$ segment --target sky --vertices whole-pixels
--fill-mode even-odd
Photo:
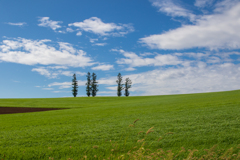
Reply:
[[[117,96],[117,76],[120,72],[124,80],[129,77],[132,82],[132,87],[129,91],[131,96],[162,95],[196,93],[235,90],[240,89],[240,0],[100,0],[57,0],[27,0],[23,1],[9,0],[0,0],[0,98],[39,98],[72,97],[71,87],[72,75],[76,73],[79,87],[77,97],[86,96],[86,76],[88,72],[97,74],[99,89],[97,96]]]

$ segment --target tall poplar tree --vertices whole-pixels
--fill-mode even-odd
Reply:
[[[91,81],[91,76],[90,72],[88,72],[86,77],[87,77],[86,89],[86,93],[89,98],[91,95],[92,90]]]
[[[117,91],[117,95],[120,97],[122,95],[122,91],[124,88],[123,89],[122,78],[121,73],[119,73],[117,77],[116,83],[118,84]]]
[[[129,90],[131,87],[132,82],[131,81],[129,78],[126,78],[125,83],[125,94],[123,95],[128,96],[130,95]]]
[[[97,75],[94,73],[92,73],[92,81],[91,86],[92,92],[92,96],[95,97],[98,91],[97,87],[98,87],[97,83],[99,82],[96,81]]]
[[[73,87],[72,92],[72,93],[75,98],[77,96],[78,88],[78,83],[76,78],[76,74],[73,75],[72,84],[72,89]]]

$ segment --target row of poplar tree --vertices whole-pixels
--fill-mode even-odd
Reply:
[[[97,79],[97,75],[94,73],[90,74],[90,72],[88,72],[86,77],[87,77],[86,89],[86,93],[89,98],[92,95],[94,97],[96,96],[98,91],[98,87],[96,79]],[[125,90],[124,94],[125,96],[129,96],[130,95],[129,90],[131,87],[132,83],[130,79],[128,78],[126,78],[124,83],[120,72],[117,77],[117,78],[116,82],[118,86],[117,87],[117,96],[122,96],[122,90]],[[78,83],[76,78],[76,74],[73,75],[72,84],[72,93],[75,98],[77,96],[78,88]]]

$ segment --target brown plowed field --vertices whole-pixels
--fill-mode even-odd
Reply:
[[[35,112],[45,111],[56,110],[60,110],[60,109],[60,108],[33,108],[19,107],[0,107],[0,114],[5,114],[20,113]],[[62,110],[63,109],[65,108],[61,108]]]

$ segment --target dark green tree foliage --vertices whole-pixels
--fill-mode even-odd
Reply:
[[[78,83],[76,78],[76,74],[74,74],[73,76],[72,83],[72,87],[73,85],[72,89],[73,87],[72,92],[73,96],[76,97],[77,96],[78,88]]]
[[[97,87],[98,87],[97,83],[99,82],[96,81],[97,75],[94,73],[92,73],[92,81],[91,86],[92,92],[92,96],[95,97],[98,91]]]
[[[88,72],[86,77],[87,77],[86,89],[86,93],[88,97],[90,97],[92,92],[92,89],[91,82],[92,84],[91,80],[91,76],[90,72]]]
[[[132,82],[131,81],[129,78],[126,78],[125,83],[125,94],[123,95],[128,96],[130,95],[129,90],[131,87]]]
[[[117,80],[116,81],[118,85],[117,90],[117,95],[120,97],[122,95],[122,91],[124,88],[123,89],[122,78],[121,73],[119,73],[117,77]]]

